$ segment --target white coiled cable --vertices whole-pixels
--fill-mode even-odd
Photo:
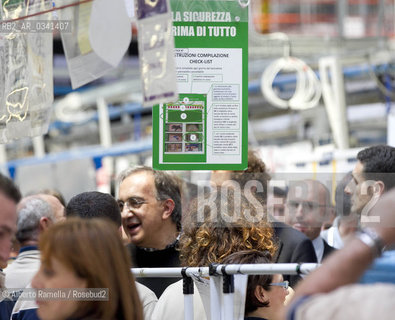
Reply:
[[[303,61],[294,57],[286,56],[276,60],[268,66],[262,74],[261,83],[261,89],[263,94],[270,104],[283,109],[290,108],[296,110],[303,110],[315,107],[319,102],[321,95],[321,87],[319,79],[313,70]],[[281,99],[273,90],[273,82],[276,76],[280,71],[287,72],[296,72],[296,88],[292,97],[288,100]]]

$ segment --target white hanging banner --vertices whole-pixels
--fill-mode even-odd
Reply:
[[[174,53],[174,38],[172,32],[172,17],[169,0],[135,0],[135,5],[138,33],[138,44],[141,76],[143,83],[143,105],[149,106],[170,101],[177,100],[178,96],[177,89]]]
[[[69,72],[71,83],[73,89],[77,88],[99,78],[114,68],[111,64],[103,60],[92,48],[89,37],[89,29],[92,6],[92,2],[88,2],[76,6],[72,6],[58,11],[58,15],[60,20],[69,22],[71,26],[66,30],[61,30],[61,36]],[[76,0],[55,0],[56,7],[74,3]]]
[[[196,286],[199,292],[200,297],[205,310],[206,318],[210,320],[210,281],[209,279],[197,276],[193,276],[194,283]]]
[[[104,61],[115,67],[118,65],[128,49],[131,39],[131,24],[130,19],[127,14],[124,0],[95,0],[92,5],[89,29],[89,41],[94,52]]]
[[[0,36],[0,143],[6,143],[12,140],[24,137],[31,137],[45,134],[48,130],[53,100],[52,45],[52,36],[55,26],[50,20],[52,15],[48,13],[9,23],[13,27],[9,30],[2,29]],[[32,3],[18,2],[4,3],[1,9],[2,20],[12,20],[46,10],[51,9],[51,2],[47,0],[43,0]],[[1,28],[8,24],[4,23]]]
[[[233,319],[236,320],[243,320],[244,318],[245,305],[246,293],[248,279],[248,275],[236,274],[234,277],[234,314]]]
[[[229,307],[227,302],[233,300],[233,320],[244,320],[244,305],[245,303],[248,275],[237,274],[233,276],[234,278],[234,293],[230,294],[224,294],[222,288],[222,276],[214,276],[209,279],[198,277],[194,277],[194,282],[199,292],[206,314],[207,319],[216,320],[230,320],[226,313],[230,310],[225,309]]]

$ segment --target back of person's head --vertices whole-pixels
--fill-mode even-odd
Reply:
[[[138,166],[129,168],[120,173],[119,178],[120,183],[132,175],[142,172],[147,172],[152,174],[154,178],[155,187],[156,191],[156,197],[158,201],[170,199],[174,200],[174,208],[171,217],[172,221],[176,224],[177,230],[181,230],[182,206],[181,202],[180,179],[176,178],[174,175],[163,171],[155,170],[149,167],[145,166]]]
[[[61,204],[65,207],[66,207],[66,202],[63,196],[59,190],[55,189],[54,189],[46,188],[48,189],[43,189],[38,192],[35,193],[38,194],[42,194],[51,195],[58,199]]]
[[[4,194],[7,197],[17,203],[21,200],[22,197],[19,189],[11,179],[7,177],[0,173],[0,192]]]
[[[237,251],[254,249],[262,251],[266,250],[273,255],[276,249],[273,239],[273,230],[267,220],[265,208],[257,202],[252,204],[241,194],[230,189],[217,188],[211,193],[208,198],[202,199],[197,198],[192,202],[188,212],[183,222],[183,232],[180,238],[180,260],[182,265],[187,266],[206,266],[212,263],[221,263],[224,258],[230,254]]]
[[[366,180],[382,180],[385,186],[385,191],[387,191],[395,186],[395,148],[390,146],[384,145],[377,145],[364,149],[357,154],[357,158],[363,165],[363,172]]]
[[[267,291],[271,291],[271,284],[273,279],[273,275],[269,274],[265,274],[261,275],[249,275],[248,279],[246,295],[245,304],[245,314],[247,314],[254,311],[258,308],[265,307],[269,307],[270,304],[268,300],[263,302],[258,299],[255,293],[256,287],[260,286]],[[272,263],[272,257],[268,251],[248,250],[242,250],[244,251],[235,252],[231,254],[224,259],[222,263],[225,264],[257,264]]]
[[[51,269],[53,258],[75,273],[80,279],[86,279],[86,288],[108,288],[109,301],[80,301],[77,309],[72,318],[91,319],[117,319],[142,320],[142,307],[136,289],[134,279],[130,271],[130,259],[115,227],[102,219],[92,219],[70,218],[49,228],[41,237],[39,244],[41,252],[42,265]]]
[[[38,237],[40,232],[40,222],[43,217],[49,219],[50,223],[55,223],[55,216],[53,211],[50,205],[45,201],[38,196],[30,196],[21,200],[18,206],[17,215],[17,226],[16,239],[22,244],[27,241],[38,241]]]
[[[75,216],[83,218],[104,218],[112,220],[119,228],[121,225],[121,215],[119,207],[117,201],[110,194],[94,191],[89,192],[85,192],[78,194],[71,198],[67,205],[65,209],[66,217],[71,217]]]
[[[348,172],[342,179],[338,184],[336,187],[335,194],[335,205],[336,215],[339,216],[349,216],[351,212],[351,194],[349,194],[344,191],[349,182],[352,180],[352,173]]]
[[[241,189],[243,190],[248,182],[253,183],[257,180],[263,187],[262,191],[257,188],[256,194],[260,199],[262,201],[266,201],[267,195],[267,185],[271,178],[267,171],[266,165],[260,158],[253,150],[249,149],[248,154],[248,166],[246,170],[242,171],[231,171],[230,179],[235,181],[239,183]]]

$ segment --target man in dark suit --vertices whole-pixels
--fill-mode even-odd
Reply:
[[[279,221],[274,221],[272,224],[278,248],[273,260],[277,263],[316,263],[317,260],[314,248],[312,242],[302,233]],[[297,275],[288,276],[284,275],[284,280],[288,280],[293,288],[301,278],[301,277]]]
[[[276,255],[274,257],[274,261],[278,263],[300,263],[305,262],[316,263],[317,260],[312,242],[302,233],[284,223],[284,216],[287,194],[288,190],[275,186],[268,189],[267,204],[267,210],[273,226],[278,248]],[[297,282],[302,278],[298,275],[292,276],[284,276],[284,280],[288,280],[293,288]]]
[[[320,237],[320,233],[323,223],[327,220],[327,216],[331,208],[330,203],[330,194],[327,188],[321,183],[315,180],[306,180],[293,183],[290,187],[287,198],[287,204],[285,212],[285,222],[297,230],[303,233],[312,241],[319,264],[328,255],[336,249],[330,246]]]

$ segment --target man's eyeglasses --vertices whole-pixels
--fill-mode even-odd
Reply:
[[[287,290],[289,286],[289,282],[287,281],[282,281],[284,282],[272,283],[271,282],[270,286],[278,286],[282,287],[286,290]]]
[[[128,210],[141,208],[140,207],[144,204],[148,202],[144,200],[144,199],[132,197],[129,197],[125,202],[120,200],[117,201],[120,211],[122,212],[125,206]]]
[[[287,206],[288,204],[289,209],[294,210],[295,210],[300,206],[298,205],[302,205],[302,209],[305,211],[313,211],[319,208],[320,207],[327,207],[327,205],[325,204],[323,205],[315,202],[305,201],[288,201]]]

